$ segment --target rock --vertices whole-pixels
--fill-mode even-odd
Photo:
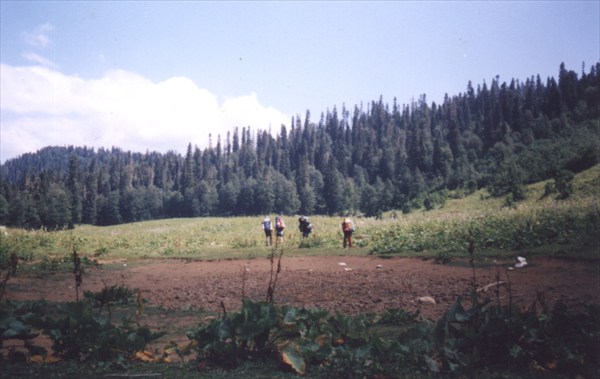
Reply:
[[[420,297],[417,299],[419,303],[436,304],[436,302],[434,298],[430,296],[422,296],[424,297]]]
[[[378,269],[382,268],[384,267],[380,264],[379,264],[375,267]]]
[[[345,262],[341,262],[337,264],[341,266],[346,266],[346,263]]]

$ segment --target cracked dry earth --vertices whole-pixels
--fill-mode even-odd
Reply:
[[[438,320],[460,294],[464,298],[463,305],[467,307],[474,272],[466,261],[457,261],[444,265],[437,264],[432,260],[396,257],[385,259],[367,256],[285,257],[281,260],[281,271],[277,279],[274,297],[277,304],[320,308],[352,314],[364,312],[382,312],[388,309],[400,308],[406,311],[420,311],[421,318]],[[174,310],[195,308],[218,312],[224,307],[229,312],[239,310],[242,296],[254,300],[265,300],[271,271],[271,261],[265,258],[246,260],[192,261],[166,261],[106,262],[103,269],[89,268],[84,276],[82,290],[99,291],[106,285],[120,284],[140,290],[142,295],[149,303]],[[528,307],[542,294],[546,304],[551,307],[558,299],[575,308],[584,302],[600,303],[600,261],[577,261],[553,258],[531,257],[526,267],[509,269],[515,262],[490,260],[476,263],[475,276],[477,287],[481,289],[499,280],[504,283],[500,287],[492,286],[480,293],[504,304],[508,302],[507,281],[510,284],[513,305]],[[9,300],[22,300],[75,301],[74,278],[71,273],[58,273],[41,278],[31,274],[18,275],[8,282],[6,294]]]

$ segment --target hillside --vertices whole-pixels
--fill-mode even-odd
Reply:
[[[58,229],[69,228],[79,224],[111,225],[156,219],[207,216],[257,216],[265,214],[352,215],[376,216],[393,209],[406,213],[437,208],[452,198],[483,191],[503,202],[516,203],[526,200],[525,185],[551,179],[560,195],[568,198],[572,176],[599,163],[600,119],[600,63],[579,74],[560,65],[558,79],[549,78],[543,83],[540,76],[500,83],[498,79],[474,87],[468,83],[466,92],[446,97],[442,104],[427,104],[425,96],[409,105],[400,105],[394,100],[391,106],[380,99],[350,110],[333,108],[314,122],[308,110],[303,120],[298,116],[274,136],[270,132],[245,127],[217,138],[216,143],[203,150],[189,144],[185,155],[151,152],[141,153],[81,147],[51,147],[8,161],[0,167],[0,224],[16,227]]]

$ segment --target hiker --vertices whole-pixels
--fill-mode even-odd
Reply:
[[[265,234],[266,242],[266,246],[271,246],[272,244],[272,226],[271,221],[269,217],[265,217],[265,218],[262,223],[263,230]]]
[[[353,223],[352,222],[349,218],[345,218],[342,222],[341,225],[343,233],[343,247],[346,248],[347,246],[352,249],[352,235],[354,231]]]
[[[276,239],[276,245],[277,247],[278,243],[283,243],[283,240],[285,225],[283,218],[280,216],[276,216],[275,221],[275,229],[277,238]]]
[[[306,216],[301,216],[299,219],[299,229],[302,234],[303,238],[307,238],[309,236],[313,229],[313,227]]]

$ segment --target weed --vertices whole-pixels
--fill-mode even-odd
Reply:
[[[582,368],[576,362],[597,365],[598,347],[600,313],[598,306],[586,305],[583,312],[578,314],[570,314],[563,303],[557,302],[553,309],[538,314],[534,307],[527,311],[513,312],[510,308],[490,305],[488,300],[481,302],[473,296],[471,308],[463,309],[460,296],[455,303],[437,323],[435,334],[437,339],[439,359],[443,363],[441,369],[458,374],[468,374],[485,367],[496,370],[508,367],[515,369],[528,370],[535,361],[543,366],[540,370],[547,371],[568,372],[573,375]]]
[[[450,255],[447,251],[441,251],[437,253],[437,254],[434,258],[434,262],[438,264],[444,265],[451,262],[452,261],[452,257]]]
[[[146,327],[132,324],[130,317],[123,316],[120,325],[113,324],[111,317],[110,306],[118,304],[127,305],[135,292],[121,286],[106,286],[100,293],[85,292],[85,301],[70,303],[49,304],[43,301],[30,303],[9,303],[0,313],[0,351],[4,339],[18,339],[29,341],[41,333],[49,337],[52,343],[52,349],[59,359],[75,359],[81,361],[125,360],[133,356],[135,352],[143,350],[148,342],[160,337],[162,333],[153,333]],[[26,341],[25,347],[30,355],[47,354],[44,349]],[[102,316],[102,310],[106,306],[108,317]],[[98,313],[93,311],[99,307]]]
[[[249,239],[240,239],[233,241],[230,248],[237,249],[253,248],[257,246],[258,246],[258,242],[254,239],[255,240]]]
[[[13,251],[9,253],[8,245],[0,244],[0,304],[2,302],[7,284],[10,278],[16,276],[16,274],[18,263],[18,258],[17,254]],[[5,270],[4,277],[1,276]]]
[[[100,257],[104,256],[108,254],[108,248],[104,247],[99,247],[101,248],[96,249],[93,255],[95,257]]]
[[[136,292],[124,286],[116,284],[109,287],[105,282],[104,287],[101,291],[96,293],[89,291],[84,291],[84,298],[92,302],[93,306],[99,308],[99,312],[100,314],[105,306],[108,313],[108,322],[112,322],[111,305],[121,304],[119,305],[127,304],[130,302]],[[141,301],[138,297],[137,301],[138,305],[139,310]],[[136,315],[139,313],[136,309]]]
[[[327,242],[324,238],[320,237],[314,236],[315,237],[302,239],[299,244],[298,247],[302,249],[319,248],[327,246]]]
[[[281,263],[282,257],[284,253],[284,249],[283,244],[281,244],[280,251],[278,257],[276,270],[275,267],[275,262],[274,262],[276,254],[276,248],[271,248],[271,253],[269,258],[271,267],[270,271],[270,275],[266,298],[267,303],[273,303],[274,299],[274,294],[277,282],[278,276],[281,271]]]

